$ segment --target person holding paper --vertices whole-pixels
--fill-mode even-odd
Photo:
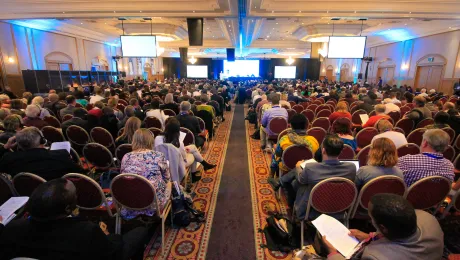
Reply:
[[[390,117],[389,116],[385,114],[386,107],[382,104],[379,104],[375,106],[375,109],[376,115],[370,117],[368,121],[367,122],[363,124],[363,128],[370,127],[374,127],[377,122],[382,119],[390,119]]]
[[[426,260],[441,259],[443,253],[444,243],[443,239],[444,235],[438,222],[434,216],[422,210],[414,210],[413,206],[405,199],[401,196],[393,194],[377,194],[372,197],[369,204],[368,213],[377,232],[368,234],[358,230],[351,229],[349,235],[354,237],[361,242],[360,246],[351,259],[374,260],[393,260],[397,259],[412,260]],[[325,247],[328,251],[328,260],[341,260],[345,259],[328,240],[328,238],[323,236],[323,242]]]

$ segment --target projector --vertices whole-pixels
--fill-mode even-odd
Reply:
[[[363,61],[372,62],[373,61],[373,57],[363,57],[362,59]]]

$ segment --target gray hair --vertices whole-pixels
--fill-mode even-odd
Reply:
[[[174,97],[172,93],[168,93],[165,97],[165,104],[175,103],[174,102]]]
[[[128,105],[124,110],[124,112],[127,117],[131,117],[134,116],[134,107],[130,105]]]
[[[184,101],[180,103],[180,110],[184,112],[189,111],[191,108],[191,103],[187,101]]]
[[[43,107],[44,103],[44,99],[40,96],[37,96],[33,98],[31,104],[37,105],[41,107]]]
[[[59,100],[59,96],[57,94],[53,93],[52,93],[48,95],[48,97],[51,103],[52,102],[57,102]]]
[[[386,98],[383,100],[383,104],[387,104],[392,103],[392,99],[388,98]]]
[[[37,105],[29,105],[26,107],[25,114],[28,117],[34,118],[39,116],[41,112],[41,110],[39,106]]]
[[[425,140],[431,148],[433,148],[436,152],[441,153],[443,153],[448,146],[450,142],[450,137],[444,130],[440,129],[431,129],[426,131],[423,135],[423,140]]]
[[[20,149],[25,150],[36,148],[40,147],[40,140],[42,137],[42,135],[39,129],[35,127],[27,127],[17,133],[16,134],[16,140],[18,145]]]
[[[375,112],[380,114],[384,113],[386,109],[385,105],[381,104],[379,104],[374,107],[375,111]]]

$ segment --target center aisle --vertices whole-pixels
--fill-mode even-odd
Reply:
[[[254,259],[256,258],[252,212],[251,195],[251,189],[249,175],[248,154],[246,140],[244,105],[236,105],[233,120],[221,182],[217,200],[213,223],[207,253],[206,259]]]

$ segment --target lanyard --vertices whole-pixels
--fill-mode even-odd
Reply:
[[[428,153],[423,153],[424,155],[434,159],[443,159],[443,156],[438,156]]]

